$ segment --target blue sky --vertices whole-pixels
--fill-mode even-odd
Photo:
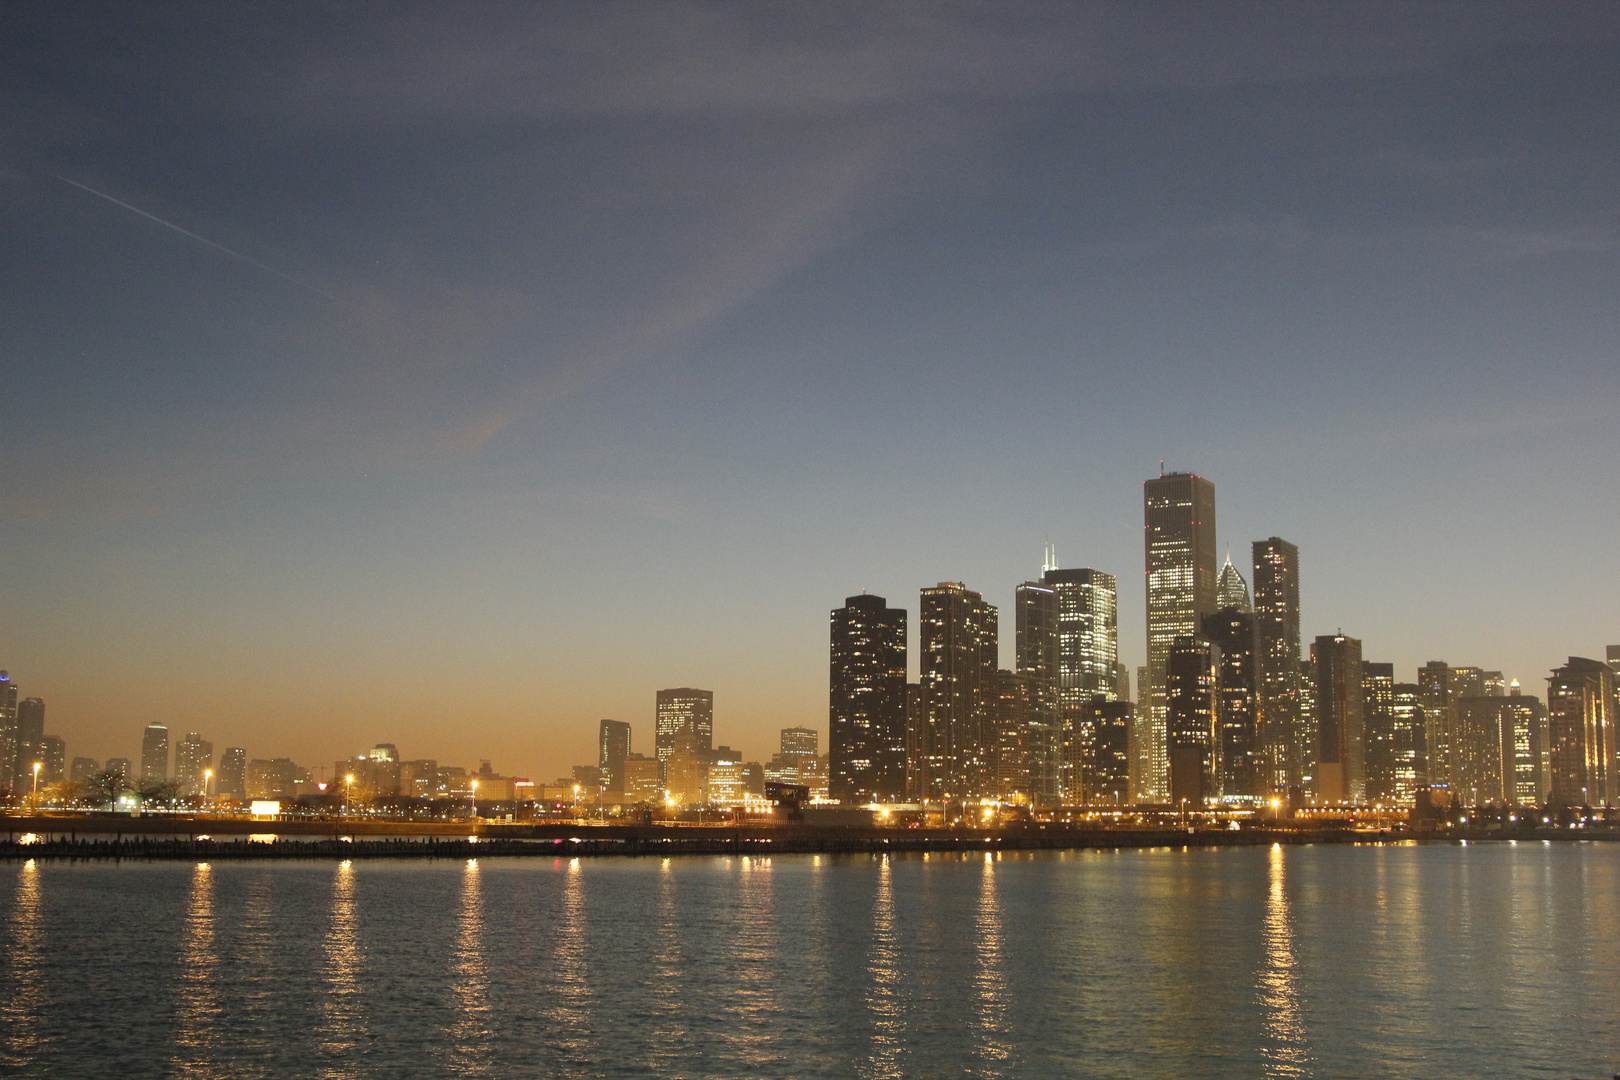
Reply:
[[[15,3],[0,13],[0,352],[10,409],[0,433],[0,657],[77,755],[130,754],[149,720],[317,766],[385,739],[406,753],[548,778],[591,756],[597,718],[630,719],[644,748],[658,686],[713,687],[718,739],[764,757],[781,725],[826,726],[826,610],[865,587],[915,611],[918,587],[961,579],[1002,606],[1010,664],[1011,596],[1053,538],[1062,561],[1120,575],[1122,659],[1142,662],[1140,483],[1165,462],[1216,482],[1220,540],[1246,572],[1249,542],[1278,534],[1301,546],[1305,634],[1346,631],[1406,675],[1429,658],[1502,669],[1539,694],[1549,666],[1617,640],[1615,450],[1620,13],[1605,5],[1376,4],[884,5],[64,5]],[[64,177],[165,221],[193,237],[64,182]]]

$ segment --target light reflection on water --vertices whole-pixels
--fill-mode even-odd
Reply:
[[[140,1076],[387,1077],[422,1075],[875,1078],[962,1076],[1414,1077],[1611,1075],[1618,1064],[1620,845],[1569,844],[971,855],[380,862],[187,865],[26,863],[0,867],[0,1073],[8,1077]]]

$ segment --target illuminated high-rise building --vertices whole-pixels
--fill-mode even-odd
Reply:
[[[1421,793],[1427,794],[1429,787],[1427,744],[1427,725],[1421,687],[1415,683],[1394,683],[1390,701],[1391,722],[1394,733],[1391,798],[1397,805],[1412,806]]]
[[[144,729],[142,743],[140,782],[143,786],[162,783],[168,779],[168,765],[169,757],[168,730],[165,725],[158,723],[151,723]]]
[[[1315,720],[1317,732],[1316,790],[1318,801],[1325,803],[1362,803],[1366,802],[1362,646],[1359,640],[1339,634],[1317,637],[1310,651],[1315,672]]]
[[[1028,720],[1029,700],[1028,685],[1023,676],[1009,670],[996,670],[991,697],[991,710],[995,744],[991,766],[996,779],[995,795],[1003,801],[1026,804],[1035,801],[1030,786],[1031,760],[1041,747],[1032,737]]]
[[[625,793],[625,762],[631,752],[631,725],[627,722],[605,719],[599,721],[599,757],[598,766],[603,787],[610,797],[617,798]]]
[[[692,752],[706,755],[712,748],[714,695],[712,691],[685,687],[660,690],[656,692],[655,718],[655,742],[657,758],[664,764],[675,751],[677,738],[684,732],[690,733]]]
[[[40,779],[41,785],[62,782],[66,777],[66,757],[64,740],[58,736],[42,735],[39,744],[38,759],[42,765]]]
[[[1431,661],[1418,671],[1419,685],[1424,690],[1430,784],[1455,788],[1458,774],[1456,724],[1456,703],[1464,698],[1488,696],[1485,673],[1476,666],[1453,667],[1442,661]]]
[[[779,730],[779,754],[784,757],[801,760],[819,757],[819,734],[813,729],[801,727],[791,727]]]
[[[993,796],[998,782],[993,767],[996,739],[992,700],[998,666],[997,609],[960,583],[947,582],[921,590],[921,684],[926,714],[926,798]]]
[[[179,794],[184,796],[208,794],[205,773],[212,768],[213,760],[212,742],[203,739],[199,733],[191,732],[175,747],[174,776]]]
[[[1620,800],[1613,784],[1620,771],[1620,748],[1616,741],[1616,676],[1609,664],[1581,657],[1570,657],[1564,666],[1554,669],[1548,680],[1548,735],[1550,747],[1550,789],[1547,802],[1559,806],[1611,805]]]
[[[214,784],[214,792],[217,796],[239,800],[246,800],[246,778],[247,760],[245,748],[227,747],[220,756]]]
[[[1464,806],[1540,804],[1544,793],[1540,790],[1543,714],[1540,701],[1532,696],[1487,694],[1483,697],[1462,698],[1453,703],[1456,781],[1455,790]]]
[[[18,776],[17,761],[19,755],[17,740],[17,716],[18,688],[6,671],[0,671],[0,793],[23,789],[13,786]]]
[[[1202,617],[1217,610],[1215,487],[1211,481],[1188,473],[1168,473],[1144,482],[1144,545],[1146,578],[1148,685],[1137,690],[1150,722],[1143,730],[1148,740],[1139,748],[1139,774],[1134,784],[1138,800],[1157,801],[1167,796],[1166,680],[1169,655],[1178,638],[1197,635]]]
[[[1300,671],[1301,649],[1298,547],[1278,537],[1253,542],[1253,608],[1256,632],[1256,669],[1259,704],[1258,727],[1258,754],[1262,771],[1261,786],[1265,791],[1282,791],[1302,784],[1306,770],[1308,733],[1304,730]]]
[[[1107,700],[1099,695],[1087,706],[1090,713],[1087,723],[1092,736],[1090,752],[1083,775],[1084,785],[1082,803],[1095,804],[1121,805],[1130,802],[1130,745],[1133,723],[1133,707],[1131,702],[1123,700]]]
[[[1027,772],[1025,786],[1036,805],[1072,800],[1066,794],[1072,784],[1062,752],[1062,731],[1059,713],[1058,613],[1056,592],[1050,585],[1026,580],[1015,591],[1016,644],[1015,649],[1015,671],[1024,683],[1026,731],[1021,745]],[[1049,554],[1048,570],[1053,559]]]
[[[884,597],[865,594],[848,597],[843,607],[830,612],[829,795],[845,803],[891,802],[904,800],[906,783],[906,714],[907,612],[902,608],[889,608]]]
[[[1254,618],[1251,612],[1234,605],[1224,607],[1202,620],[1202,636],[1216,647],[1216,732],[1213,794],[1228,800],[1249,799],[1269,793],[1263,787],[1257,752],[1258,696],[1255,645]]]
[[[1092,725],[1095,715],[1088,707],[1095,697],[1110,701],[1115,697],[1118,660],[1117,617],[1117,583],[1114,575],[1089,568],[1052,569],[1043,573],[1042,584],[1053,591],[1056,629],[1057,721],[1060,730],[1066,802],[1081,802],[1088,783],[1085,777],[1098,743]]]
[[[49,770],[45,766],[43,743],[44,738],[45,704],[42,698],[24,698],[17,704],[15,710],[16,749],[15,754],[14,774],[19,784],[33,784],[32,768],[35,763],[41,763],[40,784],[50,782]]]
[[[1243,613],[1252,613],[1252,608],[1248,586],[1241,574],[1232,563],[1229,552],[1217,580],[1217,604],[1219,609],[1230,608]]]
[[[1219,662],[1219,647],[1196,635],[1184,635],[1175,638],[1167,660],[1165,687],[1169,775],[1169,802],[1176,807],[1199,808],[1215,793],[1216,670]]]
[[[1366,801],[1373,804],[1388,805],[1396,801],[1398,751],[1394,691],[1394,664],[1362,661],[1362,688],[1364,727],[1364,761]]]

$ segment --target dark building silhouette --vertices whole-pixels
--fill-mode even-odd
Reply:
[[[158,784],[167,780],[169,755],[168,730],[164,724],[152,723],[144,729],[142,743],[141,768],[139,783],[143,785]]]
[[[42,765],[39,781],[40,785],[58,783],[66,779],[66,757],[64,740],[58,736],[44,735],[40,738],[38,759]]]
[[[656,692],[655,717],[655,737],[656,753],[661,765],[667,764],[668,759],[675,751],[677,737],[684,733],[690,733],[695,753],[708,754],[712,749],[714,695],[712,691],[685,687],[660,690]]]
[[[622,796],[625,790],[625,763],[631,752],[631,725],[627,722],[605,719],[599,721],[599,767],[604,788],[612,796]]]
[[[1616,681],[1614,671],[1605,663],[1581,657],[1570,657],[1565,665],[1555,669],[1548,679],[1547,720],[1550,749],[1550,789],[1547,802],[1559,806],[1610,805],[1617,801],[1613,783],[1617,774],[1616,717]]]
[[[247,760],[245,748],[228,747],[221,753],[215,779],[215,792],[217,796],[242,800],[246,800],[246,782]]]
[[[1265,793],[1257,763],[1258,696],[1254,616],[1235,604],[1202,619],[1202,636],[1218,648],[1216,665],[1216,790],[1212,793],[1228,799],[1255,797]]]
[[[1053,587],[1040,582],[1026,581],[1015,590],[1015,669],[1025,685],[1027,730],[1023,741],[1026,775],[1024,786],[1036,805],[1065,801],[1069,780],[1062,752],[1062,731],[1059,713],[1059,684],[1057,598]],[[1047,570],[1053,559],[1049,553]]]
[[[921,684],[926,714],[927,745],[925,753],[926,798],[994,796],[997,780],[992,764],[996,745],[992,700],[998,666],[997,609],[960,583],[949,582],[921,590]]]
[[[5,671],[0,671],[0,792],[25,790],[25,785],[19,784],[20,776],[17,770],[19,756],[17,722],[18,687]]]
[[[1300,676],[1301,650],[1298,547],[1278,537],[1253,542],[1253,608],[1256,632],[1256,662],[1258,701],[1258,738],[1262,789],[1276,793],[1301,784],[1307,771],[1308,732],[1304,728],[1301,705],[1302,691]]]
[[[1317,637],[1311,651],[1315,674],[1314,716],[1318,739],[1316,788],[1318,801],[1361,803],[1366,801],[1361,641],[1339,634]]]
[[[1131,802],[1130,783],[1130,747],[1134,716],[1134,706],[1128,701],[1107,699],[1098,694],[1088,705],[1087,727],[1091,734],[1091,744],[1086,767],[1083,773],[1085,786],[1082,801],[1089,804],[1125,804]]]
[[[1216,707],[1216,670],[1219,660],[1219,649],[1203,638],[1193,635],[1182,635],[1174,640],[1167,661],[1165,688],[1168,716],[1168,748],[1170,783],[1169,802],[1177,807],[1198,808],[1215,792],[1214,768]]]
[[[906,705],[907,613],[903,608],[889,608],[884,597],[863,594],[846,598],[845,606],[830,612],[829,795],[846,803],[891,802],[905,799],[907,750]]]
[[[31,790],[34,781],[33,768],[34,763],[42,763],[39,779],[41,785],[50,782],[50,771],[44,759],[43,741],[44,737],[45,704],[42,698],[33,697],[24,699],[17,703],[15,711],[16,723],[16,745],[14,771],[20,790]]]
[[[1146,574],[1148,686],[1138,687],[1139,711],[1146,713],[1149,722],[1139,728],[1138,773],[1134,785],[1137,797],[1151,802],[1166,795],[1168,761],[1166,691],[1169,658],[1178,638],[1197,635],[1201,619],[1217,609],[1215,488],[1211,481],[1188,473],[1169,473],[1144,482],[1144,549]]]

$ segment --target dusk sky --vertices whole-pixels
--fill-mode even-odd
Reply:
[[[1003,664],[1012,666],[1013,587],[1038,573],[1048,537],[1063,563],[1119,575],[1121,659],[1144,662],[1141,483],[1165,465],[1215,482],[1219,543],[1250,578],[1250,542],[1276,534],[1299,545],[1305,637],[1342,630],[1409,681],[1428,659],[1500,669],[1542,697],[1549,667],[1619,640],[1620,4],[70,4],[11,1],[0,8],[0,659],[74,755],[135,757],[146,722],[319,768],[386,740],[403,754],[548,780],[594,758],[598,718],[632,721],[636,750],[651,753],[654,690],[684,684],[715,690],[715,740],[763,760],[783,725],[827,726],[828,610],[865,588],[913,613],[919,587],[959,579],[1001,607]]]

